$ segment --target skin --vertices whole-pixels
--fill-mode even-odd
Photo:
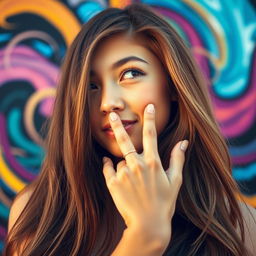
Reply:
[[[157,135],[161,132],[168,122],[172,97],[167,90],[168,85],[163,67],[158,59],[148,48],[144,43],[145,39],[137,36],[136,38],[123,35],[115,35],[108,39],[104,39],[95,51],[92,62],[90,90],[89,90],[91,102],[90,106],[91,126],[94,136],[98,143],[115,157],[122,157],[122,154],[115,138],[107,136],[102,130],[103,125],[109,124],[108,118],[109,114],[113,109],[119,115],[122,120],[137,120],[131,131],[128,132],[137,152],[142,152],[142,139],[143,117],[144,110],[147,104],[153,103],[156,109],[156,123]],[[128,61],[119,66],[112,68],[114,63],[130,56],[134,56],[144,61],[134,60]]]
[[[90,94],[90,106],[91,126],[94,138],[108,151],[117,158],[126,158],[119,161],[116,168],[110,158],[104,157],[103,162],[103,171],[107,186],[115,204],[127,227],[121,240],[112,255],[134,255],[143,248],[146,255],[159,255],[167,246],[171,236],[171,229],[170,225],[175,209],[176,200],[182,181],[182,173],[185,157],[184,153],[188,145],[188,141],[183,141],[183,148],[180,141],[172,150],[169,169],[165,171],[162,166],[157,147],[157,137],[167,124],[169,119],[171,98],[167,90],[167,80],[161,64],[155,55],[147,49],[142,38],[133,38],[122,35],[117,35],[103,41],[96,50],[92,62]],[[131,60],[113,69],[113,64],[130,56],[135,56],[143,61]],[[121,120],[138,120],[131,130],[126,130]],[[111,125],[113,136],[107,136],[102,127],[107,124]],[[144,249],[150,242],[153,246],[148,252]],[[137,70],[143,73],[138,75]],[[135,73],[130,71],[135,68]]]
[[[128,151],[138,150],[125,156],[125,160],[120,161],[115,168],[111,159],[103,158],[103,173],[110,193],[116,206],[127,226],[120,241],[111,256],[137,255],[142,256],[157,256],[162,255],[168,245],[171,235],[171,228],[170,224],[175,210],[175,206],[182,181],[182,171],[185,159],[185,151],[188,146],[188,141],[179,142],[174,147],[170,156],[170,164],[168,170],[164,171],[161,164],[157,148],[157,136],[162,130],[169,115],[171,97],[166,92],[166,81],[159,62],[156,57],[149,52],[141,39],[121,38],[114,37],[101,44],[94,58],[95,75],[91,80],[99,86],[99,90],[91,92],[92,126],[95,138],[116,157],[125,155]],[[123,66],[111,71],[108,66],[115,60],[125,57],[125,53],[130,55],[131,51],[135,56],[147,58],[148,65],[142,67],[147,69],[147,75],[139,78],[129,78],[131,73],[126,74],[126,80],[119,79]],[[256,210],[241,203],[241,210],[245,224],[245,242],[252,255],[256,255],[256,247],[253,239],[256,235],[256,227],[255,223],[256,215]],[[34,189],[30,189],[18,195],[11,207],[8,228],[9,232],[27,204]],[[134,118],[138,118],[137,126],[132,132],[127,133],[120,119]],[[113,138],[106,137],[99,127],[108,122],[111,126],[114,134]],[[146,112],[145,108],[149,103],[153,103],[153,111]],[[117,113],[117,117],[114,121],[109,118]],[[142,65],[135,62],[129,64],[133,66]],[[14,252],[12,256],[17,256],[18,252]],[[22,251],[25,243],[21,243]]]
[[[115,169],[112,161],[108,158],[103,158],[103,171],[107,186],[117,208],[124,220],[127,227],[121,240],[112,255],[133,255],[148,244],[152,242],[156,247],[150,249],[150,252],[144,251],[144,253],[139,255],[161,255],[167,247],[171,237],[171,221],[175,211],[175,206],[177,198],[182,182],[182,171],[185,159],[185,151],[188,145],[188,140],[177,143],[171,152],[170,165],[165,173],[161,163],[157,148],[157,138],[155,120],[155,112],[152,103],[146,107],[144,115],[143,138],[143,144],[144,154],[139,154],[134,152],[125,156],[125,160],[120,161]],[[119,116],[114,111],[109,116],[111,126],[120,149],[124,155],[127,151],[134,151],[134,146],[129,136],[123,126]]]
[[[170,97],[167,92],[167,83],[160,62],[143,44],[139,38],[133,39],[120,36],[104,41],[97,50],[94,57],[92,82],[96,84],[96,90],[90,90],[91,117],[93,137],[115,157],[122,157],[129,151],[137,151],[124,156],[125,160],[119,161],[115,170],[111,159],[105,158],[103,164],[103,173],[109,190],[115,204],[126,225],[121,239],[111,256],[133,255],[148,256],[155,256],[162,255],[170,240],[171,234],[170,222],[174,213],[177,197],[182,181],[182,171],[185,159],[185,151],[188,145],[188,141],[183,141],[183,148],[181,142],[177,143],[171,153],[170,160],[170,167],[165,171],[162,167],[157,147],[157,136],[164,128],[168,121],[170,110]],[[117,61],[131,55],[144,59],[144,61],[131,61],[115,69],[110,69],[111,65]],[[10,228],[16,217],[17,207],[21,210],[21,205],[26,205],[22,197],[12,208],[10,222]],[[130,71],[124,74],[125,68],[130,70],[131,66],[142,69],[145,75],[134,78]],[[138,121],[128,134],[121,121],[122,119]],[[101,129],[106,123],[110,123],[113,133],[112,137],[107,136]],[[144,111],[147,105],[150,111]]]

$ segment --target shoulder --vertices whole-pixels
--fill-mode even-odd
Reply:
[[[256,209],[253,208],[253,207],[242,202],[238,202],[240,207],[241,212],[243,217],[245,234],[245,244],[248,249],[254,254],[252,255],[256,255],[256,245],[255,241],[256,235]]]
[[[8,232],[10,231],[13,226],[24,209],[28,202],[34,190],[33,189],[31,186],[26,186],[22,191],[18,193],[13,202],[11,207],[9,216],[8,225]]]

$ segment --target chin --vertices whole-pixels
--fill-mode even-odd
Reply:
[[[121,151],[109,151],[112,156],[113,154],[113,157],[118,158],[123,158],[123,155]]]
[[[120,149],[118,148],[111,148],[107,147],[109,148],[105,148],[113,157],[118,158],[123,158],[123,155]]]

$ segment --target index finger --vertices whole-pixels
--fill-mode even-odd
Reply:
[[[134,146],[121,121],[119,117],[115,112],[111,112],[109,116],[110,122],[111,127],[113,131],[118,145],[124,157],[128,152],[134,152],[132,153],[127,155],[125,158],[127,161],[128,166],[130,161],[134,161],[134,158],[137,158],[138,155]]]

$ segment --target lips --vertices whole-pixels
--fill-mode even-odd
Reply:
[[[123,125],[127,133],[130,135],[132,134],[133,130],[134,127],[137,122],[138,121],[124,121],[122,120]],[[110,138],[113,139],[117,138],[116,137],[111,127],[108,127],[111,125],[106,125],[104,129],[103,128],[104,133]]]
[[[133,124],[137,122],[137,120],[121,120],[124,127],[125,128],[131,127]],[[109,123],[108,124],[104,126],[102,130],[105,131],[112,131],[112,129]]]

